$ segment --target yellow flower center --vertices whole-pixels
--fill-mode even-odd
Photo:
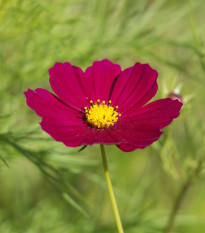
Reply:
[[[118,118],[122,115],[116,111],[118,108],[118,106],[114,107],[111,106],[111,100],[108,101],[108,104],[105,104],[105,100],[101,102],[98,98],[96,105],[95,103],[94,105],[92,99],[90,102],[90,108],[85,107],[85,114],[87,122],[94,127],[101,128],[107,128],[114,125],[117,122]]]

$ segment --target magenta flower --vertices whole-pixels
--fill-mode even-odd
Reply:
[[[42,119],[40,124],[43,130],[52,136],[56,141],[60,141],[69,147],[75,147],[83,145],[102,144],[115,144],[122,151],[129,152],[139,148],[142,149],[148,146],[157,140],[163,132],[160,130],[171,123],[174,118],[178,117],[182,104],[177,100],[173,100],[169,98],[157,100],[153,102],[147,103],[152,99],[156,93],[158,88],[156,80],[158,73],[147,64],[143,64],[137,63],[133,66],[122,71],[119,65],[106,59],[101,61],[96,61],[84,72],[79,68],[68,63],[57,63],[49,70],[51,86],[56,95],[44,89],[39,88],[34,91],[29,89],[25,94],[27,101],[27,105],[35,111]]]

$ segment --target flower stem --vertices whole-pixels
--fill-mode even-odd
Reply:
[[[167,225],[164,230],[163,233],[170,233],[172,231],[174,224],[176,216],[181,206],[185,196],[187,192],[190,187],[191,184],[189,180],[188,182],[187,182],[182,186],[180,191],[175,201],[169,217]]]
[[[100,146],[102,158],[104,170],[106,180],[109,193],[113,209],[117,226],[118,230],[119,233],[124,233],[120,217],[116,200],[113,189],[110,177],[107,161],[106,156],[105,149],[103,144],[100,144]]]
[[[194,169],[192,174],[190,175],[186,181],[182,186],[180,191],[179,191],[178,195],[175,200],[166,226],[164,229],[163,233],[170,233],[172,230],[174,226],[175,220],[178,212],[187,193],[191,186],[193,181],[197,176],[200,172],[202,168],[203,161],[201,160],[198,161],[198,166]]]

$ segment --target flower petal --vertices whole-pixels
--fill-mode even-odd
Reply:
[[[113,127],[109,127],[111,128],[100,129],[96,129],[96,133],[94,141],[94,144],[105,144],[109,145],[114,144],[118,144],[124,142],[124,139],[119,135],[114,133],[114,131]]]
[[[134,66],[127,69],[122,72],[116,81],[111,96],[112,103],[116,106],[117,104],[119,107],[119,111],[120,113],[124,113],[130,110],[132,111],[133,107],[138,108],[142,106],[148,102],[156,93],[158,88],[157,85],[156,81],[158,74],[155,70],[151,68],[148,64],[144,64],[136,63]]]
[[[53,90],[58,97],[63,100],[66,104],[75,109],[81,111],[84,106],[87,106],[88,102],[88,98],[85,90],[86,82],[85,75],[83,71],[79,68],[71,65],[68,61],[64,63],[55,63],[55,64],[49,71],[50,79],[50,83]]]
[[[75,147],[84,144],[93,144],[94,134],[93,130],[85,124],[82,118],[83,114],[80,112],[74,110],[65,104],[55,96],[47,90],[41,89],[37,89],[35,92],[29,89],[25,94],[27,101],[27,105],[33,109],[42,119],[41,125],[42,129],[52,136],[56,141],[61,141],[67,146]]]
[[[106,59],[105,59],[101,61],[95,61],[92,66],[88,67],[85,72],[87,79],[86,79],[88,83],[87,87],[90,95],[90,100],[92,100],[95,102],[99,99],[102,101],[109,101],[110,97],[110,91],[115,80],[120,73],[121,71],[121,67],[117,64],[115,64],[110,61]]]
[[[119,145],[116,146],[120,147],[118,148],[124,151],[129,152],[136,149],[142,149],[148,146],[154,142],[154,141],[158,140],[162,133],[159,129],[153,126],[146,123],[142,124],[138,124],[133,125],[131,124],[129,125],[122,122],[117,125],[116,126],[115,134],[120,134],[121,131],[121,137],[127,142],[124,142]],[[129,151],[128,148],[130,148],[130,149]],[[132,148],[134,149],[131,150],[131,148]]]
[[[183,104],[176,100],[172,100],[168,98],[167,99],[163,99],[155,101],[143,107],[137,111],[137,113],[126,116],[121,118],[116,126],[117,129],[114,131],[121,131],[121,136],[127,139],[127,143],[123,143],[117,146],[122,150],[128,152],[139,148],[141,149],[146,147],[151,144],[159,138],[162,133],[160,130],[172,122],[173,119],[179,116],[179,112]],[[123,129],[127,129],[124,132]]]
[[[71,147],[77,147],[83,145],[92,145],[94,142],[95,132],[85,124],[84,124],[81,126],[73,126],[67,125],[65,122],[65,126],[62,122],[60,126],[55,125],[50,123],[52,122],[45,118],[44,118],[40,124],[41,124],[42,129],[53,137],[56,141],[60,141],[64,143],[66,146]]]
[[[126,121],[130,121],[131,120],[140,123],[147,123],[157,127],[161,129],[170,124],[175,117],[176,119],[179,115],[180,110],[183,104],[177,100],[173,100],[169,98],[165,98],[167,99],[160,99],[150,103],[144,106],[140,109],[139,109],[132,114],[126,115],[124,120]]]

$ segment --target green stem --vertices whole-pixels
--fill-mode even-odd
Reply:
[[[100,146],[102,158],[104,170],[106,180],[109,193],[113,209],[117,226],[118,230],[119,233],[124,233],[120,217],[116,200],[113,189],[110,177],[107,161],[106,156],[105,149],[103,144],[100,144]]]
[[[185,196],[189,188],[190,188],[191,182],[189,179],[182,187],[175,201],[169,217],[167,225],[164,230],[163,233],[169,233],[171,232],[174,225],[175,219],[178,212],[181,206]]]
[[[172,230],[173,229],[176,217],[179,210],[186,195],[186,194],[191,186],[194,178],[199,174],[202,168],[203,161],[201,160],[200,159],[197,166],[194,170],[192,174],[191,174],[187,180],[182,186],[180,191],[174,202],[173,208],[172,209],[166,226],[164,229],[163,233],[170,233]]]

